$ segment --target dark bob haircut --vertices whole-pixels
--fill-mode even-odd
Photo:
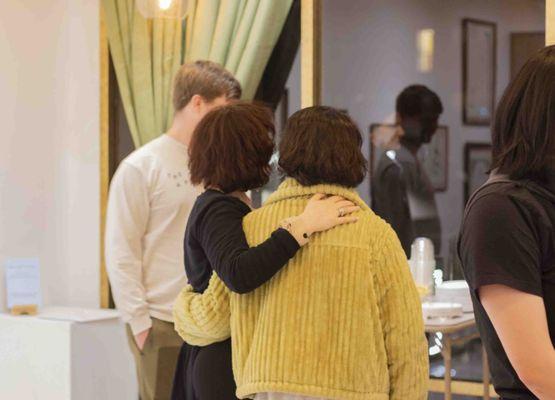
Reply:
[[[366,173],[367,163],[361,151],[362,141],[362,136],[356,125],[346,113],[330,107],[316,106],[303,109],[292,115],[286,125],[280,144],[280,157],[279,164],[280,168],[286,175],[295,179],[303,186],[309,186],[319,184],[335,184],[347,187],[355,187],[362,182]]]
[[[423,85],[412,85],[405,88],[398,96],[396,100],[396,112],[402,117],[414,117],[427,119],[436,118],[443,112],[443,106],[438,95],[427,87]]]
[[[260,187],[267,183],[271,170],[269,164],[274,148],[274,128],[273,117],[269,109],[260,105],[242,102],[235,102],[218,108],[209,112],[196,127],[189,148],[189,165],[191,182],[196,185],[202,185],[206,188],[215,188],[227,193],[238,191],[246,191]]]
[[[493,170],[498,173],[508,175],[511,179],[534,178],[543,178],[545,170],[554,165],[555,147],[555,46],[548,46],[528,60],[507,88],[497,107],[492,133]]]

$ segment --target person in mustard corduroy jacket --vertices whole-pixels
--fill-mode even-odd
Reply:
[[[405,254],[395,233],[389,225],[371,211],[354,189],[365,177],[366,163],[361,152],[362,138],[359,130],[347,114],[329,107],[318,106],[301,110],[293,115],[288,122],[280,144],[280,167],[288,177],[262,207],[246,216],[243,225],[249,245],[262,243],[278,225],[288,229],[288,221],[301,213],[309,199],[316,193],[341,196],[359,205],[358,222],[341,226],[323,233],[306,232],[309,241],[280,272],[259,289],[244,295],[231,293],[215,274],[204,294],[193,293],[189,286],[182,290],[174,305],[175,326],[182,339],[193,345],[202,346],[228,339],[231,334],[234,372],[238,398],[273,399],[310,399],[314,398],[356,400],[423,400],[427,398],[428,358],[419,296],[409,270]]]

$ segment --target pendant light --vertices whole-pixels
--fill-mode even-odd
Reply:
[[[185,17],[187,10],[187,6],[188,0],[136,0],[136,4],[139,11],[144,17],[148,19],[157,18],[182,19]]]

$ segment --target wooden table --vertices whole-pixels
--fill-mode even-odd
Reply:
[[[441,341],[442,345],[441,353],[443,357],[445,366],[444,383],[445,400],[452,400],[452,378],[451,374],[452,364],[452,346],[466,342],[479,336],[477,332],[472,334],[453,338],[454,334],[459,333],[468,328],[475,326],[475,319],[473,313],[466,313],[460,317],[449,319],[429,319],[425,321],[425,331],[428,333],[442,333]],[[490,374],[486,354],[482,346],[483,374],[483,399],[489,400],[491,398],[490,391]],[[476,394],[474,393],[465,393],[468,394]]]

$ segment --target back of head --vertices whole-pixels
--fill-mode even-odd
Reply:
[[[492,168],[515,179],[526,178],[541,178],[546,169],[554,167],[555,140],[555,46],[549,46],[540,51],[534,56],[528,60],[507,88],[497,107],[492,133],[493,155]]]
[[[419,118],[424,117],[438,117],[443,111],[443,107],[440,99],[438,95],[427,87],[423,85],[412,85],[405,88],[398,96],[396,100],[396,111],[402,117],[415,117]]]
[[[200,95],[205,101],[210,102],[219,97],[224,96],[229,100],[236,100],[240,98],[242,93],[241,87],[239,83],[232,74],[220,65],[210,61],[201,60],[185,64],[177,71],[174,81],[173,96],[173,105],[176,112],[184,108],[190,101],[194,95]]]
[[[268,181],[271,170],[269,164],[274,148],[274,128],[272,112],[267,108],[256,104],[237,101],[214,109],[207,114],[196,127],[189,148],[189,165],[191,182],[196,185],[202,185],[206,188],[217,188],[226,193],[251,190],[262,186]]]
[[[303,109],[292,115],[287,122],[280,144],[280,155],[279,166],[286,175],[295,179],[304,186],[309,186],[319,184],[334,184],[350,188],[359,185],[363,180],[366,173],[366,161],[361,151],[362,141],[362,136],[356,125],[346,113],[330,107],[322,106],[316,106]]]
[[[437,126],[437,121],[440,115],[443,111],[443,106],[438,95],[424,85],[412,85],[405,88],[398,96],[396,100],[396,111],[405,135],[405,140],[410,140],[419,144],[429,142]]]

